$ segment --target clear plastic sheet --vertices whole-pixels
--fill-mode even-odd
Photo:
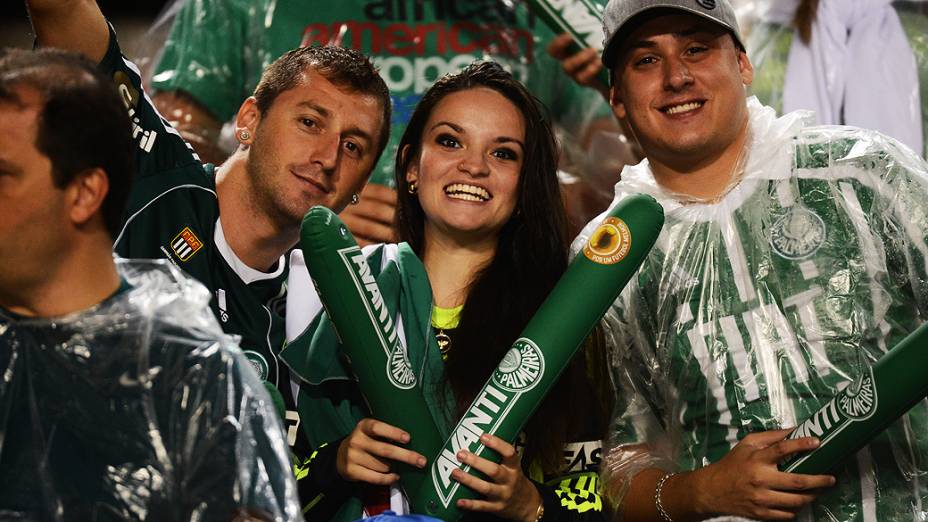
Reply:
[[[659,240],[640,271],[606,315],[606,333],[613,351],[613,377],[620,391],[603,470],[606,491],[613,502],[620,503],[633,476],[644,469],[691,470],[717,461],[748,433],[795,426],[926,319],[928,297],[928,164],[897,142],[872,131],[836,126],[810,126],[811,113],[797,112],[780,118],[750,98],[750,135],[738,181],[717,203],[698,203],[668,193],[656,185],[646,161],[624,170],[616,191],[616,202],[637,191],[653,195],[665,207],[666,223]],[[928,512],[928,401],[924,401],[848,462],[840,463],[835,470],[839,485],[825,492],[799,520],[926,520]],[[595,228],[595,221],[574,242],[575,251]]]
[[[264,68],[285,51],[300,45],[339,44],[359,50],[373,58],[392,93],[393,113],[391,140],[370,180],[392,187],[395,146],[423,92],[441,75],[457,71],[475,60],[488,59],[500,62],[531,90],[550,110],[567,149],[585,148],[598,132],[617,132],[592,125],[601,120],[614,121],[607,102],[595,90],[577,85],[563,72],[560,63],[545,51],[554,34],[518,0],[441,0],[433,2],[392,1],[376,2],[360,0],[280,2],[276,0],[174,0],[157,22],[157,27],[174,24],[159,56],[150,84],[158,91],[183,91],[220,123],[228,121],[255,87]],[[202,115],[181,100],[159,108],[195,146],[217,138],[216,130],[207,131],[197,125]],[[587,165],[611,162],[613,149],[601,149],[603,157],[585,161],[586,153],[574,154],[560,166],[582,180],[588,177]],[[230,131],[223,130],[219,139],[226,152],[236,145]],[[136,57],[144,63],[151,57]],[[606,0],[593,0],[603,6]]]
[[[53,319],[30,319],[0,315],[0,519],[35,520],[302,520],[281,422],[266,391],[231,337],[224,334],[207,306],[210,292],[166,261],[118,261],[118,268],[126,284],[117,294],[89,310]]]
[[[902,32],[901,39],[907,42],[915,63],[914,75],[906,73],[905,85],[900,85],[903,78],[902,66],[886,64],[887,59],[896,60],[909,51],[886,47],[886,42],[895,42],[896,21],[889,20],[879,31],[871,31],[868,42],[848,43],[866,49],[875,49],[874,53],[841,52],[834,50],[815,67],[821,71],[818,82],[819,93],[803,95],[792,108],[816,109],[811,104],[812,97],[832,98],[833,117],[819,114],[821,124],[846,124],[883,130],[904,141],[924,158],[928,153],[928,0],[893,1],[851,0],[830,0],[845,3],[844,8],[857,10],[856,19],[865,22],[879,16],[865,11],[869,9],[879,9],[882,4],[891,4],[897,15]],[[748,53],[756,71],[751,91],[765,104],[775,108],[779,114],[789,110],[784,104],[785,88],[793,47],[803,45],[792,23],[800,0],[734,0],[735,6],[747,40]],[[920,115],[912,115],[921,125],[922,145],[912,142],[915,138],[907,140],[901,131],[893,132],[891,122],[884,125],[872,116],[858,117],[853,109],[847,110],[845,104],[864,97],[874,92],[871,113],[883,111],[889,98],[920,109]],[[882,79],[892,89],[902,89],[901,94],[894,92],[880,97]],[[876,64],[860,57],[868,54],[875,57]],[[822,23],[813,24],[812,31],[821,30]],[[853,24],[849,17],[839,23]],[[808,78],[813,72],[806,70],[802,75]],[[800,101],[809,103],[796,107]]]

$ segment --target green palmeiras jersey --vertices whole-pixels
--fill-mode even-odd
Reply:
[[[633,192],[652,193],[665,208],[667,225],[638,275],[608,314],[618,355],[615,367],[622,390],[614,444],[648,443],[649,455],[631,449],[610,468],[619,469],[618,484],[639,470],[671,460],[679,469],[694,469],[719,460],[744,436],[753,432],[797,426],[925,320],[928,305],[928,166],[907,149],[878,133],[845,127],[808,127],[808,113],[796,113],[777,119],[773,111],[752,100],[749,142],[742,179],[717,203],[685,202],[656,185],[647,162],[625,169],[616,191],[618,200]],[[822,493],[800,519],[881,521],[924,520],[928,498],[928,404],[924,401],[852,459],[835,468],[838,485]],[[574,247],[593,230],[589,226]]]
[[[158,113],[142,88],[138,69],[122,55],[112,30],[109,48],[101,64],[103,71],[112,77],[124,101],[132,122],[136,170],[124,225],[115,242],[115,252],[127,258],[166,258],[205,285],[213,293],[210,306],[225,331],[239,336],[243,352],[271,393],[286,404],[285,418],[288,430],[288,441],[292,446],[296,441],[298,420],[289,388],[289,373],[276,357],[284,342],[284,326],[281,314],[286,290],[287,258],[283,255],[271,272],[261,272],[249,267],[236,256],[226,241],[222,230],[213,165],[202,165],[193,150]]]

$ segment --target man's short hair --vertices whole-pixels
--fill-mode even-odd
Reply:
[[[90,169],[99,168],[106,173],[110,187],[102,203],[101,212],[106,229],[114,239],[121,228],[133,175],[132,147],[128,115],[112,81],[100,72],[95,63],[75,53],[54,49],[27,50],[21,49],[0,50],[0,101],[21,106],[25,105],[19,94],[19,89],[30,89],[39,94],[42,103],[37,119],[36,149],[50,159],[54,185],[59,188],[67,186],[77,175]]]
[[[385,148],[389,138],[392,108],[388,88],[371,61],[364,55],[356,50],[335,46],[315,46],[294,49],[284,54],[265,69],[254,93],[257,107],[262,113],[266,113],[279,95],[283,92],[295,87],[301,79],[304,71],[309,67],[337,86],[349,89],[357,93],[372,96],[381,104],[383,120],[378,138],[377,160]]]

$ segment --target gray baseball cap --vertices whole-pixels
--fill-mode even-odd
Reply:
[[[609,0],[603,14],[604,42],[602,61],[607,68],[611,68],[615,62],[617,53],[623,39],[627,34],[630,21],[642,14],[653,9],[674,9],[705,18],[722,26],[731,32],[738,44],[744,49],[743,41],[733,9],[728,0]]]

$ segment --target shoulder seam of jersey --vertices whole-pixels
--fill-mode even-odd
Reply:
[[[216,192],[208,188],[194,184],[184,184],[172,187],[151,199],[140,209],[127,218],[120,232],[113,243],[114,249],[118,246],[126,230],[135,218],[144,211],[156,201],[167,194],[177,189],[190,188],[194,188],[206,191],[217,197]]]

